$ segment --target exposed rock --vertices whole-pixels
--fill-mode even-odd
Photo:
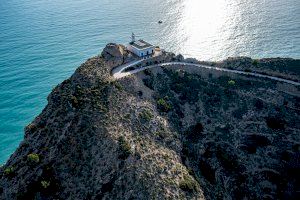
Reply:
[[[123,45],[121,45],[113,43],[110,43],[106,45],[106,46],[103,50],[101,54],[101,55],[106,62],[113,67],[123,64],[126,60],[130,54]]]
[[[297,199],[299,188],[300,113],[299,109],[299,87],[293,87],[290,93],[282,89],[283,84],[268,80],[210,71],[193,67],[186,68],[178,66],[152,69],[117,81],[111,78],[110,72],[112,68],[132,58],[122,45],[108,44],[100,56],[92,58],[78,68],[73,75],[55,88],[48,97],[48,104],[40,115],[26,127],[24,140],[16,151],[0,170],[0,199],[159,199]],[[249,58],[241,58],[229,61],[236,67],[251,66],[253,61]],[[160,62],[163,58],[168,61],[183,58],[167,52],[164,57],[150,62]],[[228,84],[229,80],[234,80],[234,85]],[[258,66],[267,61],[258,61]]]

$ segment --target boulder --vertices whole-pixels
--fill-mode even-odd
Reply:
[[[103,50],[101,54],[101,56],[109,65],[113,67],[123,64],[128,55],[128,53],[124,46],[122,45],[117,44],[113,43],[110,43],[106,45],[106,46]]]

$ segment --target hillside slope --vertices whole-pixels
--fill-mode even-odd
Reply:
[[[101,55],[90,59],[76,70],[72,77],[56,87],[48,97],[48,104],[40,115],[26,127],[24,140],[16,151],[0,170],[0,199],[7,199],[224,199],[292,199],[299,197],[300,139],[299,109],[300,95],[299,88],[272,81],[191,68],[176,67],[172,68],[155,68],[117,81],[112,79],[110,72],[112,68],[125,62],[131,56],[123,47],[110,44],[104,50]]]

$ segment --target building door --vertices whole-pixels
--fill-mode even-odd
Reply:
[[[149,55],[149,52],[147,50],[147,55]]]
[[[141,55],[142,58],[144,56],[142,52]]]

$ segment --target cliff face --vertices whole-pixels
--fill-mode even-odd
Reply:
[[[299,162],[300,150],[299,99],[300,95],[299,88],[271,81],[190,68],[156,68],[116,81],[111,78],[110,73],[112,67],[123,63],[132,56],[121,46],[111,44],[104,49],[102,56],[92,58],[77,69],[73,76],[56,87],[48,97],[48,104],[43,111],[25,130],[25,138],[16,151],[0,170],[0,199],[213,199],[217,198],[250,199],[260,199],[295,198],[299,189]]]

